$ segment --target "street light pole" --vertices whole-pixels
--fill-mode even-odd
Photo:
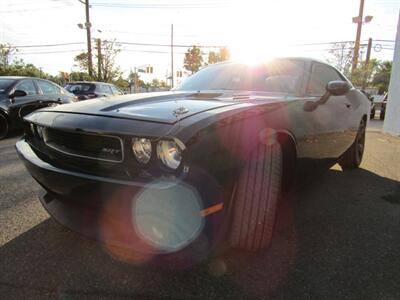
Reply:
[[[352,73],[353,75],[357,67],[358,61],[359,52],[361,35],[363,20],[364,0],[360,0],[359,14],[357,18],[357,30],[355,43],[354,48],[353,58],[352,65]]]
[[[88,58],[88,70],[89,76],[92,76],[93,70],[92,72],[93,67],[92,60],[92,56],[91,37],[91,27],[89,11],[89,0],[86,0],[85,3],[86,20],[86,24],[87,38]]]

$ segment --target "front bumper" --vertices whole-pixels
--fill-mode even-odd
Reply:
[[[221,238],[224,220],[223,197],[222,189],[212,181],[206,182],[203,175],[189,176],[183,180],[157,180],[150,182],[127,181],[75,172],[58,168],[40,159],[26,141],[20,140],[16,145],[17,152],[32,176],[46,191],[39,197],[43,206],[59,223],[75,231],[103,242],[108,245],[128,248],[139,252],[161,254],[178,252],[184,248],[196,247],[197,242],[201,241],[201,248],[209,252]],[[188,243],[183,247],[163,247],[144,237],[139,227],[145,230],[155,230],[154,234],[160,234],[149,222],[157,222],[157,218],[152,215],[146,203],[153,202],[151,209],[173,211],[168,217],[173,224],[175,230],[190,227],[196,228],[195,234],[187,234]],[[182,208],[176,206],[165,208],[164,203],[154,199],[148,200],[148,191],[152,191],[163,198],[176,199],[176,188],[171,198],[171,191],[177,186],[190,186],[196,201],[189,202],[184,199],[178,203]],[[145,226],[139,226],[138,219],[142,219],[146,214]],[[138,203],[144,206],[138,211]],[[197,202],[191,206],[187,204]],[[185,214],[189,211],[191,215]]]

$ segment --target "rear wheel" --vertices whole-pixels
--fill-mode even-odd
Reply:
[[[339,161],[339,163],[343,170],[352,169],[358,168],[361,163],[363,156],[365,145],[365,140],[366,122],[364,117],[360,123],[360,124],[358,132],[355,141],[351,147],[345,152]]]
[[[1,112],[0,114],[0,140],[4,138],[8,135],[9,129],[9,124],[7,119]]]
[[[268,248],[271,242],[275,220],[278,201],[281,189],[282,171],[282,152],[280,143],[276,143],[271,146],[259,145],[251,155],[248,161],[243,169],[236,185],[236,189],[233,201],[233,217],[230,235],[230,242],[233,247],[239,248],[250,251],[258,251]]]

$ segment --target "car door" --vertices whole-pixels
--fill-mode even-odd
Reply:
[[[313,62],[310,67],[308,80],[306,84],[306,100],[302,109],[303,123],[301,126],[305,127],[303,138],[299,140],[299,145],[304,157],[322,159],[337,158],[346,151],[351,144],[355,137],[353,125],[353,120],[354,116],[351,102],[349,100],[347,95],[339,96],[331,95],[327,97],[326,90],[326,86],[330,81],[341,80],[346,80],[332,67],[323,63]]]
[[[11,91],[10,94],[11,94],[16,90],[20,90],[24,91],[27,95],[22,97],[17,97],[10,99],[9,112],[12,120],[17,124],[22,122],[22,117],[26,115],[25,111],[33,111],[38,104],[40,100],[40,96],[37,87],[32,79],[24,79],[17,83]]]

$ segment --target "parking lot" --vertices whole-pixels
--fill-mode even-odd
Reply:
[[[290,198],[285,201],[282,207],[272,248],[265,254],[254,256],[232,251],[205,264],[190,270],[161,270],[139,265],[114,254],[95,242],[82,237],[57,224],[43,209],[36,198],[39,188],[20,162],[13,147],[19,136],[15,135],[0,142],[0,295],[5,295],[9,298],[36,298],[51,297],[64,299],[99,298],[122,298],[227,299],[240,298],[289,299],[400,299],[400,139],[380,133],[381,121],[371,121],[367,136],[365,157],[360,169],[344,173],[337,165],[322,174],[312,174],[300,182]]]

